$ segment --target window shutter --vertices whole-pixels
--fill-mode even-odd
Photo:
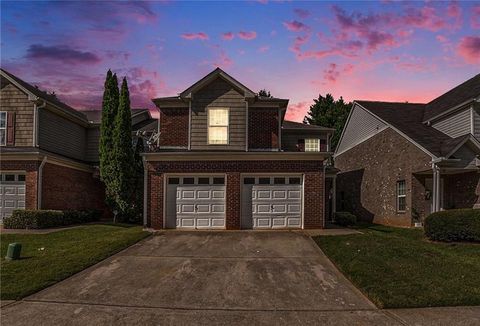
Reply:
[[[7,127],[6,134],[7,132],[6,139],[6,145],[9,146],[14,146],[15,142],[15,112],[8,112],[7,115]]]

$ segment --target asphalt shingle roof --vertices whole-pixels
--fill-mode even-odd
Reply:
[[[383,102],[369,101],[354,101],[392,126],[396,128],[428,151],[436,156],[443,156],[442,144],[452,138],[432,127],[426,125],[422,123],[424,112],[425,104],[413,103]]]
[[[480,96],[480,74],[477,75],[461,84],[449,91],[433,100],[426,105],[424,114],[423,121],[426,121],[460,104],[472,99],[476,98]]]

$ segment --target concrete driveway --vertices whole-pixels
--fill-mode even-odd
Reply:
[[[355,288],[342,276],[308,236],[295,232],[166,232],[151,237],[104,261],[70,278],[21,301],[2,308],[2,322],[6,325],[134,325],[157,324],[266,324],[316,324],[320,323],[336,325],[397,325],[400,321],[394,315],[378,310]]]

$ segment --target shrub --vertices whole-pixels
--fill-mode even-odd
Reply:
[[[472,209],[456,209],[438,212],[437,212],[430,215],[425,219],[424,226],[425,235],[431,240],[448,242],[455,241],[480,241],[480,210]]]
[[[3,219],[3,224],[5,228],[10,229],[39,229],[53,227],[63,225],[63,212],[56,210],[14,210],[12,215]]]
[[[335,215],[335,223],[342,226],[348,226],[356,224],[357,220],[356,216],[349,212],[336,212]]]
[[[97,210],[89,210],[81,211],[71,210],[67,211],[51,210],[15,210],[12,215],[3,219],[4,228],[9,229],[38,229],[62,226],[98,221],[101,216],[101,212]]]

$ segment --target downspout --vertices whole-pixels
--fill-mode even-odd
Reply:
[[[38,169],[37,178],[37,209],[41,209],[42,195],[42,186],[43,172],[43,168],[45,164],[47,161],[47,156],[44,156],[40,165]]]
[[[322,175],[323,181],[323,216],[322,225],[324,229],[325,229],[326,222],[325,224],[326,217],[326,196],[325,192],[326,188],[326,171],[327,165],[325,159],[323,162],[323,177]]]
[[[248,151],[249,147],[249,139],[248,135],[249,131],[248,124],[249,126],[249,108],[248,99],[245,98],[245,106],[246,112],[245,117],[246,115],[245,128],[246,132],[245,143],[245,151]]]
[[[144,228],[147,228],[147,208],[148,202],[147,197],[148,199],[148,171],[147,164],[145,156],[144,157],[143,155],[142,160],[144,171],[144,176],[143,203],[143,224]]]
[[[40,105],[38,107],[35,101],[34,106],[34,113],[33,122],[34,126],[33,139],[33,147],[38,147],[39,145],[38,139],[39,125],[39,109],[42,109],[46,107],[46,101],[42,101],[44,102]]]

